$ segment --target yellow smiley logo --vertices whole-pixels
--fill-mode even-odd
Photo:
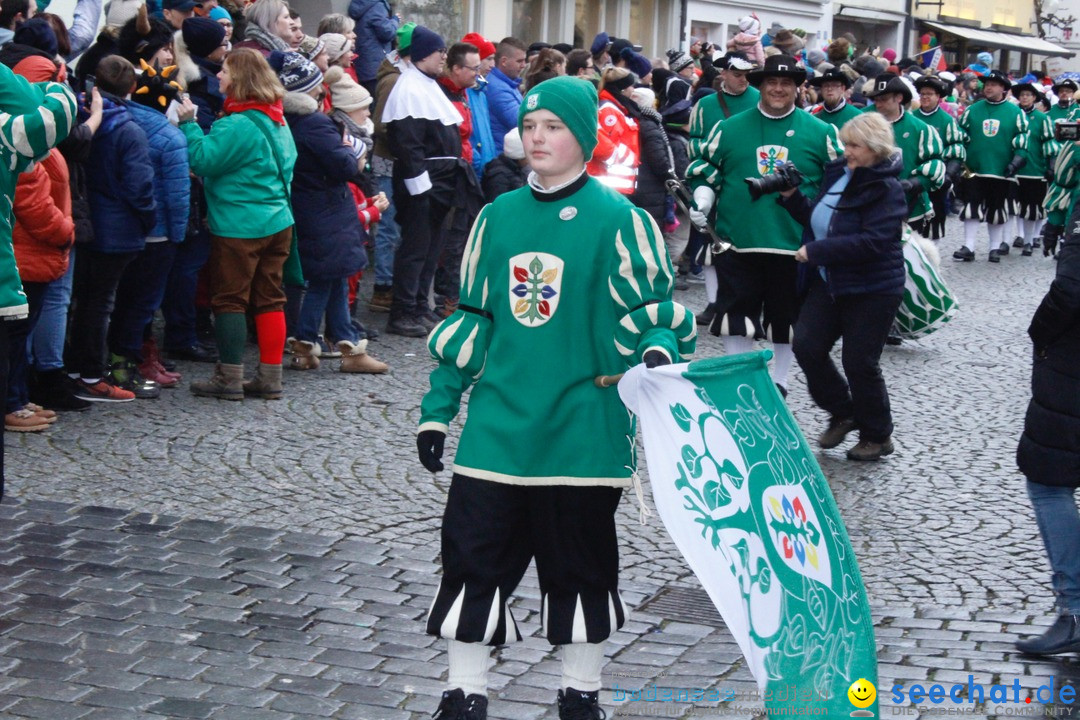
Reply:
[[[876,700],[876,689],[874,685],[866,679],[861,678],[850,686],[848,693],[849,700],[857,708],[864,709],[870,706]]]

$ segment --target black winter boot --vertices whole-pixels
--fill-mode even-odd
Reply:
[[[1053,625],[1040,636],[1016,641],[1016,647],[1023,653],[1033,655],[1052,655],[1080,651],[1080,615],[1061,614]]]
[[[440,704],[433,716],[433,720],[486,720],[486,713],[488,702],[487,698],[478,694],[471,694],[466,697],[462,689],[457,688],[452,690],[444,691]]]
[[[606,720],[606,713],[599,707],[598,692],[594,691],[589,692],[581,691],[571,688],[567,688],[558,692],[558,700],[559,720]]]

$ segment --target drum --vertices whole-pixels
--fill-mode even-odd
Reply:
[[[920,238],[906,228],[902,245],[906,276],[903,300],[898,311],[895,325],[899,335],[907,339],[917,339],[935,332],[952,318],[958,307],[955,298],[940,277],[934,265],[920,246]]]

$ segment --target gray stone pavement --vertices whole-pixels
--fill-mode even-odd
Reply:
[[[393,368],[388,376],[347,376],[334,372],[334,360],[316,372],[288,373],[285,401],[229,403],[196,399],[183,386],[152,400],[65,415],[45,434],[7,436],[8,496],[0,507],[0,718],[212,718],[274,720],[320,718],[419,719],[435,708],[446,666],[442,643],[423,635],[422,620],[438,582],[438,533],[449,473],[433,477],[415,461],[413,431],[431,363],[421,341],[383,336],[370,349]],[[1011,647],[1016,638],[1049,622],[1051,609],[1047,564],[1013,455],[1029,392],[1028,320],[1053,276],[1054,262],[1041,256],[957,264],[948,259],[959,242],[959,223],[950,219],[951,234],[942,244],[943,274],[962,304],[954,323],[929,338],[886,350],[883,365],[894,408],[897,453],[878,464],[850,464],[841,449],[818,452],[854,544],[874,610],[883,700],[893,682],[1001,682],[1030,688],[1080,677],[1075,658],[1050,663],[1021,657]],[[646,685],[754,690],[732,637],[721,627],[646,607],[610,643],[603,704],[617,717],[698,716],[718,712],[704,704],[613,703],[612,689]],[[516,595],[516,614],[529,638],[495,654],[491,718],[552,718],[559,659],[537,634],[538,591],[531,572]],[[624,598],[636,608],[657,594],[698,587],[656,518],[642,527],[629,497],[620,510]],[[788,402],[807,437],[817,436],[826,418],[812,406],[796,367]],[[705,334],[699,344],[699,358],[721,353],[719,339]],[[680,299],[696,310],[703,304],[703,287],[694,284]],[[1021,708],[977,705],[973,716],[1003,716]],[[208,365],[181,364],[187,379],[207,373]],[[365,316],[373,327],[382,328],[385,317]],[[731,715],[751,716],[742,704]]]

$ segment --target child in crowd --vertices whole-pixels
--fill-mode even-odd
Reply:
[[[495,198],[504,193],[523,187],[527,181],[528,161],[525,157],[522,141],[517,128],[513,128],[504,136],[503,152],[485,166],[482,184],[485,201],[489,203],[494,202]]]

